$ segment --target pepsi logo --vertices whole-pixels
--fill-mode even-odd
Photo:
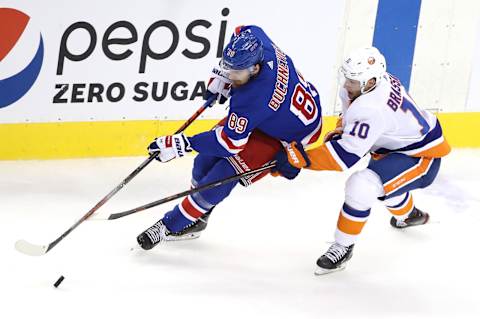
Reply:
[[[24,13],[16,9],[10,8],[0,8],[0,108],[6,107],[14,103],[23,97],[31,88],[35,82],[40,72],[43,62],[44,50],[43,39],[41,34],[31,23],[30,17]]]

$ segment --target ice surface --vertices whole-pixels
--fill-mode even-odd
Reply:
[[[455,150],[443,163],[439,176],[430,188],[413,192],[418,207],[431,213],[432,222],[425,226],[404,230],[396,230],[389,226],[389,214],[382,206],[375,206],[354,251],[354,256],[345,271],[319,277],[313,275],[316,260],[330,244],[343,198],[343,185],[349,173],[319,172],[304,172],[294,181],[270,177],[248,188],[239,187],[214,211],[206,232],[197,240],[159,246],[149,252],[136,249],[135,236],[161,217],[174,203],[170,203],[115,221],[101,220],[110,214],[137,206],[189,188],[191,157],[164,164],[154,162],[113,198],[90,220],[86,221],[44,257],[23,256],[14,249],[14,241],[24,239],[36,244],[47,244],[59,236],[142,162],[144,158],[126,158],[50,161],[0,161],[0,292],[0,318],[251,318],[480,318],[480,260],[478,256],[480,220],[480,150]],[[61,274],[66,277],[57,290],[52,285]]]

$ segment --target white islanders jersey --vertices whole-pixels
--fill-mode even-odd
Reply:
[[[398,79],[387,73],[372,91],[361,95],[352,102],[348,99],[346,90],[342,89],[340,93],[343,109],[341,127],[343,131],[341,138],[328,141],[320,147],[307,151],[312,161],[311,169],[324,170],[344,170],[354,165],[357,161],[368,153],[385,154],[394,152],[416,157],[429,157],[433,158],[442,157],[449,153],[450,148],[443,135],[441,125],[434,114],[419,108],[408,94]]]

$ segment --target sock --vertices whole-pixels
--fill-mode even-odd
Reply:
[[[349,246],[353,244],[358,236],[361,232],[367,220],[370,213],[370,209],[366,210],[357,210],[351,207],[344,203],[344,204],[340,212],[337,224],[337,228],[335,232],[335,241],[340,244],[344,246]]]

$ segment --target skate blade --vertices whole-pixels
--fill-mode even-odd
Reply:
[[[196,239],[196,238],[200,237],[200,233],[191,233],[189,234],[188,234],[180,236],[168,236],[165,241],[164,244],[169,242],[173,242],[180,241]],[[137,245],[135,247],[131,247],[130,250],[130,251],[134,251],[138,250],[141,251],[145,251],[141,246]]]
[[[422,226],[431,224],[432,222],[431,223],[428,219],[426,222],[413,224],[405,224],[405,223],[395,227],[394,225],[393,228],[396,229],[402,230],[408,228]]]
[[[168,236],[166,239],[167,242],[181,241],[188,240],[196,239],[200,237],[200,233],[191,233],[187,234],[178,236]]]
[[[345,265],[342,265],[337,268],[332,269],[328,269],[322,268],[317,266],[317,267],[314,272],[314,273],[316,276],[320,276],[335,272],[341,271],[345,269]]]

